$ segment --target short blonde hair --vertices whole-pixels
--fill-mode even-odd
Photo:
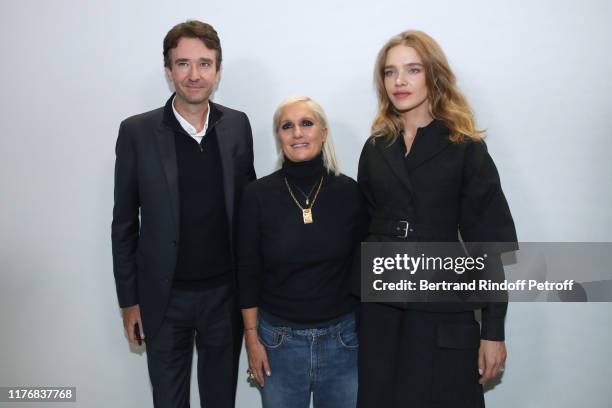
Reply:
[[[305,103],[311,111],[317,118],[320,121],[321,127],[327,129],[328,132],[327,137],[323,144],[322,151],[323,164],[328,173],[332,173],[337,176],[340,172],[335,153],[334,144],[330,134],[327,117],[321,105],[309,97],[305,96],[290,96],[281,102],[281,103],[277,108],[273,116],[273,129],[277,139],[280,126],[281,115],[284,108],[295,103]],[[279,163],[284,162],[284,156],[281,151],[279,159]]]

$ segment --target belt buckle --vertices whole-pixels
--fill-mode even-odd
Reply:
[[[403,238],[403,239],[407,238],[410,224],[409,222],[404,220],[397,221],[399,225],[396,228],[397,231],[403,231],[403,234],[397,235],[398,238]],[[403,223],[403,226],[400,225]]]

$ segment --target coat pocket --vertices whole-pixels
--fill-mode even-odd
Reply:
[[[472,408],[484,406],[482,388],[478,382],[479,377],[478,370],[478,352],[480,341],[480,326],[475,322],[471,324],[442,324],[437,327],[436,340],[436,345],[434,349],[433,364],[432,400],[438,403],[435,407],[468,407]]]

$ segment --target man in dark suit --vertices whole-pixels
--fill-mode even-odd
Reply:
[[[165,37],[163,47],[165,70],[176,91],[162,108],[128,118],[121,123],[116,148],[115,184],[112,232],[113,261],[117,292],[126,332],[131,343],[146,338],[147,359],[155,407],[189,407],[190,373],[194,341],[198,351],[198,382],[202,407],[234,407],[234,402],[242,326],[239,322],[234,297],[235,286],[233,252],[235,210],[244,186],[255,178],[250,124],[245,114],[214,103],[208,99],[219,81],[222,55],[219,39],[213,26],[197,21],[188,21],[172,28]]]

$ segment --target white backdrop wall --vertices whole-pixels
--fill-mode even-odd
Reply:
[[[323,1],[297,2],[181,1],[3,1],[0,5],[0,82],[2,88],[0,134],[0,266],[0,386],[29,385],[76,385],[78,401],[66,407],[146,407],[151,401],[145,353],[130,349],[124,336],[114,288],[110,243],[115,138],[119,122],[125,117],[161,106],[171,93],[163,75],[161,39],[172,25],[193,17],[213,24],[221,36],[224,55],[223,77],[214,100],[248,113],[254,131],[256,168],[260,176],[273,170],[276,154],[270,119],[277,104],[289,94],[308,94],[326,107],[343,172],[355,178],[358,157],[376,107],[371,74],[376,53],[385,40],[408,27],[429,32],[443,47],[483,127],[487,128],[489,149],[495,159],[522,241],[612,241],[612,165],[607,156],[612,152],[612,80],[612,2],[547,0],[533,2],[447,1]],[[511,304],[507,324],[508,364],[501,382],[485,394],[489,407],[609,407],[612,399],[611,379],[612,305],[604,304]],[[243,354],[238,399],[239,408],[260,407],[258,392],[245,383],[246,362]],[[197,402],[197,387],[192,387],[192,401]]]

